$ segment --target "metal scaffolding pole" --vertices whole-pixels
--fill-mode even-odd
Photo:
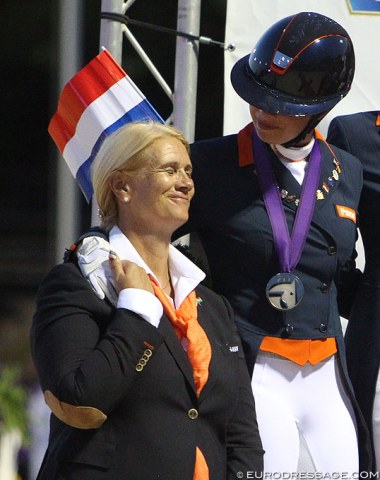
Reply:
[[[57,214],[55,220],[55,263],[61,263],[65,249],[77,238],[79,232],[79,223],[80,218],[78,204],[80,192],[65,161],[64,161],[60,155],[57,159],[57,172],[56,205]],[[58,68],[58,91],[62,90],[64,86],[71,77],[76,74],[81,63],[82,41],[82,8],[83,4],[82,0],[60,0],[59,5],[59,21],[58,32],[59,51]]]
[[[198,66],[199,42],[195,40],[191,40],[178,36],[176,46],[175,71],[173,121],[174,125],[182,131],[190,142],[194,141],[195,131],[196,109]],[[199,37],[201,0],[178,0],[177,31],[189,33]]]
[[[106,48],[120,65],[122,62],[122,47],[123,39],[122,24],[119,23],[112,20],[102,18],[100,26],[100,40],[99,49]],[[108,12],[112,13],[123,14],[125,9],[125,4],[124,0],[102,0],[101,7],[101,12]],[[94,194],[93,196],[91,206],[91,225],[95,226],[99,224],[98,207]]]
[[[105,47],[111,54],[117,62],[121,64],[122,58],[122,44],[123,40],[122,25],[118,22],[111,20],[102,18],[100,26],[100,48]],[[123,14],[125,9],[125,4],[124,0],[102,0],[101,8],[101,12]]]
[[[178,36],[176,44],[175,73],[173,112],[173,124],[184,133],[189,142],[193,142],[195,135],[196,108],[197,90],[199,43],[200,42]],[[177,27],[178,31],[192,34],[199,37],[201,0],[178,0]],[[179,243],[190,245],[190,236],[186,235],[176,241]]]
[[[198,61],[199,40],[178,36],[176,46],[175,69],[175,80],[173,106],[173,124],[182,131],[191,143],[194,139],[196,112]],[[114,19],[101,18],[100,47],[106,47],[121,65],[122,61],[123,32],[166,92],[170,96],[171,92],[145,53],[126,26]],[[200,10],[201,0],[178,0],[177,31],[188,33],[198,37],[200,25]],[[136,0],[102,0],[101,13],[124,14]],[[98,224],[97,210],[98,208],[93,198],[92,207],[92,225]]]

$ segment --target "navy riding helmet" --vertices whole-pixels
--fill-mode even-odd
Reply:
[[[235,64],[231,72],[231,82],[238,95],[251,105],[271,113],[295,116],[301,115],[316,116],[329,111],[349,92],[353,79],[355,67],[355,58],[352,42],[346,30],[332,19],[320,14],[311,12],[301,12],[278,21],[265,32],[257,43],[251,54],[244,57]]]

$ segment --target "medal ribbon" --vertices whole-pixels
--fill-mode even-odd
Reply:
[[[266,144],[260,140],[255,131],[252,132],[252,143],[258,178],[271,225],[274,239],[275,248],[278,256],[280,267],[283,272],[291,272],[295,267],[300,259],[310,225],[316,200],[316,192],[320,176],[322,160],[321,152],[317,141],[315,142],[310,154],[309,163],[302,186],[300,201],[297,210],[291,236],[290,236],[283,207],[282,202]]]

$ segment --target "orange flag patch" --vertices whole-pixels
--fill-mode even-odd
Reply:
[[[346,218],[352,221],[356,224],[356,212],[354,209],[344,206],[340,205],[336,205],[336,207],[337,215],[341,218]]]

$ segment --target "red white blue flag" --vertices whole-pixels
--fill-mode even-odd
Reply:
[[[128,122],[142,120],[151,120],[165,122],[127,74],[115,60],[108,51],[104,50],[92,60],[69,81],[62,90],[57,109],[49,124],[48,131],[69,167],[71,172],[78,183],[88,202],[92,199],[93,190],[90,173],[91,165],[102,143],[107,136]]]

